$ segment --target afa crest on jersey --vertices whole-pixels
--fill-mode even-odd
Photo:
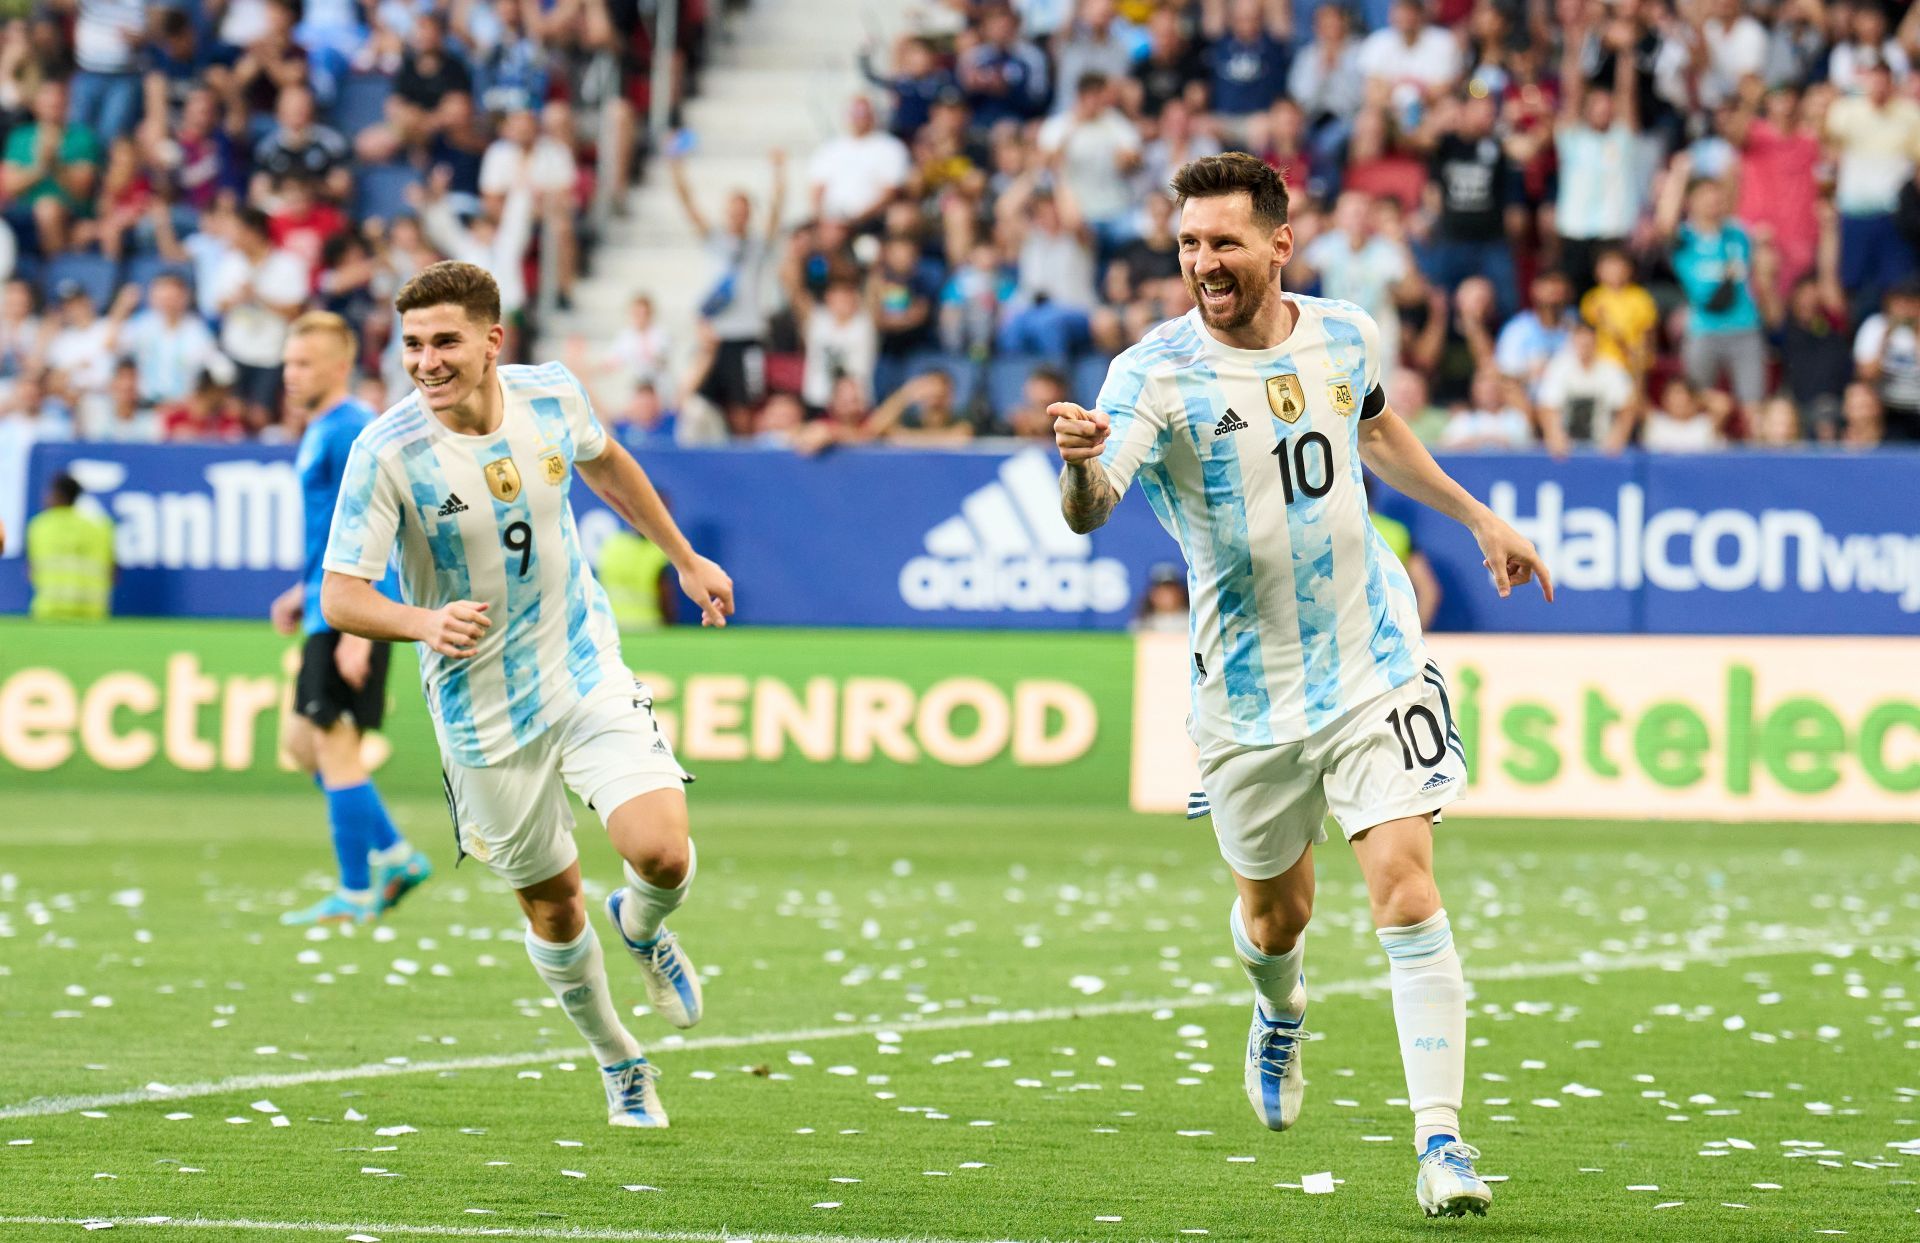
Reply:
[[[1266,381],[1266,395],[1273,414],[1290,425],[1298,420],[1304,411],[1304,392],[1298,374],[1269,376]]]
[[[558,486],[565,480],[567,467],[564,457],[560,451],[555,450],[542,455],[541,459],[545,481],[549,486]]]
[[[512,503],[521,492],[522,483],[513,459],[509,456],[496,459],[483,467],[483,473],[490,491],[502,503]]]
[[[1354,412],[1356,404],[1352,383],[1346,380],[1334,381],[1328,385],[1328,401],[1335,414],[1342,416],[1351,416]]]

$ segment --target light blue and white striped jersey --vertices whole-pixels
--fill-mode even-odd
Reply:
[[[1251,746],[1304,740],[1358,704],[1418,676],[1424,649],[1410,580],[1369,519],[1358,446],[1358,423],[1382,410],[1379,331],[1373,319],[1354,304],[1290,295],[1299,317],[1287,340],[1270,350],[1246,351],[1223,345],[1204,329],[1197,310],[1160,326],[1114,361],[1096,404],[1112,421],[1102,465],[1121,494],[1136,477],[1160,522],[1181,545],[1189,567],[1192,734]]]
[[[497,764],[540,735],[606,677],[628,679],[611,608],[584,557],[568,498],[575,462],[598,458],[607,439],[578,380],[559,362],[542,366],[500,365],[505,415],[497,432],[476,437],[453,432],[411,394],[357,436],[348,461],[324,561],[325,569],[373,581],[380,579],[396,543],[403,596],[412,605],[433,609],[463,598],[488,603],[491,624],[470,659],[448,659],[419,644],[422,683],[445,755],[464,766]]]

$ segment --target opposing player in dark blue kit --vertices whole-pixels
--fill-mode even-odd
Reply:
[[[291,324],[284,354],[284,379],[288,400],[307,411],[307,423],[296,459],[304,500],[305,555],[303,579],[274,600],[271,617],[281,634],[306,634],[295,693],[295,717],[286,740],[289,751],[325,794],[340,879],[336,891],[312,906],[281,917],[284,924],[361,923],[376,918],[431,875],[430,862],[399,835],[369,777],[361,755],[362,733],[378,728],[383,718],[389,646],[328,628],[320,609],[321,564],[347,459],[354,439],[378,415],[348,394],[356,340],[349,325],[337,315],[315,311]]]

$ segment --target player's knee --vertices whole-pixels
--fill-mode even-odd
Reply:
[[[1312,913],[1312,894],[1288,894],[1251,912],[1243,911],[1243,919],[1249,939],[1261,953],[1272,955],[1288,953],[1304,934]]]
[[[548,942],[563,944],[577,938],[586,925],[586,913],[583,893],[577,889],[569,894],[547,896],[527,903],[528,922],[535,935]]]
[[[691,849],[686,834],[661,833],[636,848],[628,861],[648,884],[661,888],[679,888],[685,881],[691,869]]]
[[[1403,871],[1397,871],[1377,885],[1372,896],[1377,925],[1384,927],[1405,927],[1422,922],[1440,908],[1439,896],[1432,875],[1422,870],[1409,868]]]

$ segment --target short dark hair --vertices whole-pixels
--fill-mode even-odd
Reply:
[[[1193,160],[1182,166],[1171,179],[1170,188],[1182,207],[1189,199],[1219,197],[1242,193],[1249,195],[1255,220],[1269,229],[1289,223],[1289,200],[1286,186],[1276,171],[1262,160],[1243,152],[1230,152]]]
[[[237,213],[237,219],[241,228],[263,239],[271,239],[271,224],[267,213],[255,206],[248,205],[240,208]]]
[[[395,310],[403,315],[408,311],[449,304],[461,307],[474,321],[490,327],[501,320],[500,289],[491,274],[477,265],[460,261],[442,261],[426,267],[403,285],[395,298]]]
[[[66,506],[74,505],[83,493],[82,487],[71,474],[62,473],[54,477],[49,486],[49,491],[56,504]]]

